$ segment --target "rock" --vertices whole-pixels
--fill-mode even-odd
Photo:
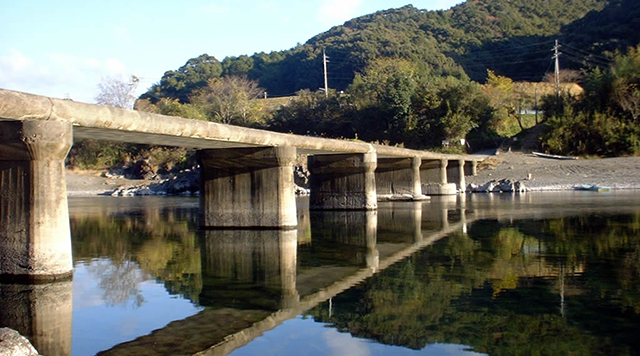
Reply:
[[[499,181],[491,180],[493,181],[488,182],[481,186],[476,186],[471,184],[467,187],[467,191],[474,192],[485,192],[483,193],[492,192],[500,193],[505,192],[526,192],[526,188],[523,182],[517,181],[514,182],[508,179],[504,179]]]
[[[299,165],[294,167],[294,183],[298,186],[304,189],[308,189],[309,187],[309,178],[310,172],[302,166]]]
[[[500,192],[513,192],[514,190],[514,184],[511,180],[507,179],[503,179],[498,182],[498,184],[494,190],[494,192],[496,188],[498,188]]]
[[[310,194],[310,190],[297,185],[295,185],[295,195],[298,196],[305,196]]]
[[[497,183],[495,180],[493,180],[491,181],[484,184],[484,185],[478,186],[472,191],[474,192],[484,192],[482,193],[492,192],[494,189]]]
[[[38,356],[39,354],[35,348],[31,344],[28,339],[27,339],[14,330],[9,328],[0,328],[0,355],[7,356]]]

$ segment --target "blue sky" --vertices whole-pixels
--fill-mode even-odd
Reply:
[[[15,90],[91,103],[97,94],[97,84],[105,77],[127,78],[130,74],[142,78],[139,93],[158,82],[165,71],[179,68],[190,58],[207,53],[221,60],[225,57],[288,49],[351,18],[385,9],[401,7],[409,3],[420,9],[448,9],[463,0],[185,0],[181,1],[97,0],[0,0],[0,88]]]

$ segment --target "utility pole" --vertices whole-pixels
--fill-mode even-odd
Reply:
[[[324,85],[325,97],[328,97],[328,88],[327,69],[327,59],[330,58],[326,56],[325,49],[323,49],[323,57],[324,77]]]
[[[554,72],[555,80],[555,84],[556,98],[559,99],[560,91],[559,64],[559,57],[561,53],[558,51],[560,47],[558,43],[558,40],[555,40],[555,45],[553,48],[554,54],[552,58],[555,60],[555,68]]]
[[[536,86],[535,93],[535,124],[537,125],[539,123],[538,120],[538,89]]]

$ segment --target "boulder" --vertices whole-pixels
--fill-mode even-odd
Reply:
[[[39,354],[30,342],[16,331],[9,328],[0,328],[0,355],[7,356],[38,356]]]

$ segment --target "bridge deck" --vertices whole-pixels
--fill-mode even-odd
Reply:
[[[340,140],[280,133],[217,123],[182,118],[76,102],[8,90],[0,89],[0,120],[44,120],[70,122],[74,127],[74,137],[100,139],[136,143],[185,147],[200,149],[266,146],[292,146],[297,148],[299,153],[310,154],[355,153],[377,152],[378,157],[418,157],[428,160],[444,159],[455,160],[478,161],[486,158],[480,156],[454,155],[408,149],[347,140]]]

